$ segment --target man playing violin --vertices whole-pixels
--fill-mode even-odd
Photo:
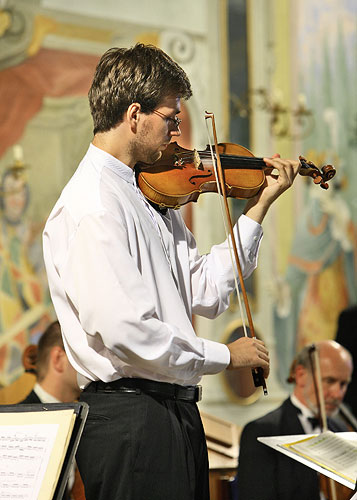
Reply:
[[[275,410],[247,424],[244,428],[241,435],[237,479],[238,500],[297,500],[303,498],[310,500],[322,500],[326,498],[319,483],[318,474],[308,467],[272,449],[258,441],[257,437],[320,433],[322,423],[318,417],[318,397],[316,393],[309,354],[311,346],[307,345],[299,352],[292,365],[288,381],[295,384],[292,395]],[[335,432],[348,430],[344,423],[336,417],[350,381],[353,369],[352,355],[344,347],[332,340],[315,342],[318,352],[321,375],[321,382],[328,428]],[[347,492],[341,492],[337,499],[351,498],[351,490],[346,488]],[[257,482],[255,473],[256,469],[262,471]]]
[[[191,322],[192,313],[213,318],[227,309],[234,282],[227,242],[214,246],[208,255],[200,255],[193,236],[185,225],[179,211],[169,210],[160,214],[143,196],[136,184],[134,168],[138,162],[152,163],[158,160],[170,141],[180,136],[180,102],[192,95],[190,83],[184,71],[166,54],[156,47],[139,44],[129,49],[114,48],[107,51],[98,64],[89,94],[89,101],[94,124],[94,139],[76,172],[63,191],[48,219],[44,232],[44,254],[52,299],[61,325],[68,358],[76,370],[82,391],[81,399],[89,404],[90,412],[78,451],[77,461],[85,487],[87,500],[195,500],[209,498],[207,453],[204,433],[196,403],[201,397],[198,383],[203,375],[214,374],[226,369],[236,369],[245,396],[254,391],[251,373],[253,367],[261,368],[266,378],[269,371],[269,355],[263,341],[245,337],[227,345],[197,337]],[[268,174],[262,190],[251,200],[235,226],[243,273],[246,278],[255,269],[262,233],[261,222],[273,201],[290,187],[299,169],[299,162],[276,158],[264,159],[267,165],[277,170],[277,176]]]

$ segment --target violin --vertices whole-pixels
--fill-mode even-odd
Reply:
[[[181,147],[176,142],[172,142],[167,147],[158,161],[151,165],[143,163],[137,164],[137,181],[140,188],[146,198],[158,206],[177,209],[184,204],[197,200],[200,194],[207,192],[217,192],[217,183],[213,166],[212,154],[209,145],[204,151],[190,150]],[[267,166],[263,159],[255,157],[249,150],[242,146],[232,143],[219,143],[217,147],[224,175],[226,191],[228,197],[247,199],[254,197],[265,184],[265,170],[272,170],[272,166]],[[332,179],[336,172],[332,165],[323,166],[321,170],[303,157],[299,156],[301,166],[300,175],[312,177],[314,183],[328,190],[328,181]],[[216,156],[216,149],[213,145],[214,161]]]

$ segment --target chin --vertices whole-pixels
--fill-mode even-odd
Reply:
[[[327,415],[330,417],[336,417],[338,415],[339,411],[339,407],[336,407],[330,410],[326,410]]]
[[[150,155],[149,154],[139,160],[137,162],[142,164],[142,169],[147,169],[149,168],[162,157],[162,152],[156,152]]]
[[[158,161],[162,156],[162,151],[157,151],[153,156],[152,154],[151,163],[154,163]]]

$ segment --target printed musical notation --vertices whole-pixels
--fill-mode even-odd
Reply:
[[[258,441],[276,450],[330,478],[353,490],[356,488],[357,466],[357,434],[354,432],[342,432],[334,433],[329,430],[320,434],[304,435],[280,436],[258,437]]]
[[[59,425],[57,424],[43,424],[39,425],[22,425],[19,431],[19,425],[1,427],[0,432],[0,500],[30,500],[37,499],[55,441]]]
[[[330,431],[326,431],[316,436],[312,436],[301,439],[297,441],[285,444],[283,446],[299,454],[309,460],[352,482],[356,482],[357,472],[357,442],[349,441]]]

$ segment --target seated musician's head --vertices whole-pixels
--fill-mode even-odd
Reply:
[[[38,384],[48,393],[57,399],[62,402],[72,402],[79,398],[80,390],[77,381],[77,373],[70,363],[65,351],[60,326],[58,321],[53,321],[46,329],[40,338],[38,343],[36,364],[37,380]]]
[[[352,356],[346,349],[336,342],[332,340],[324,340],[306,346],[299,352],[292,365],[288,381],[295,383],[294,394],[304,405],[312,410],[317,416],[318,412],[318,395],[317,397],[318,372],[315,368],[313,352],[313,346],[315,346],[318,352],[321,377],[321,383],[325,406],[327,416],[333,416],[338,410],[339,406],[343,400],[349,383],[351,379],[353,368]]]

